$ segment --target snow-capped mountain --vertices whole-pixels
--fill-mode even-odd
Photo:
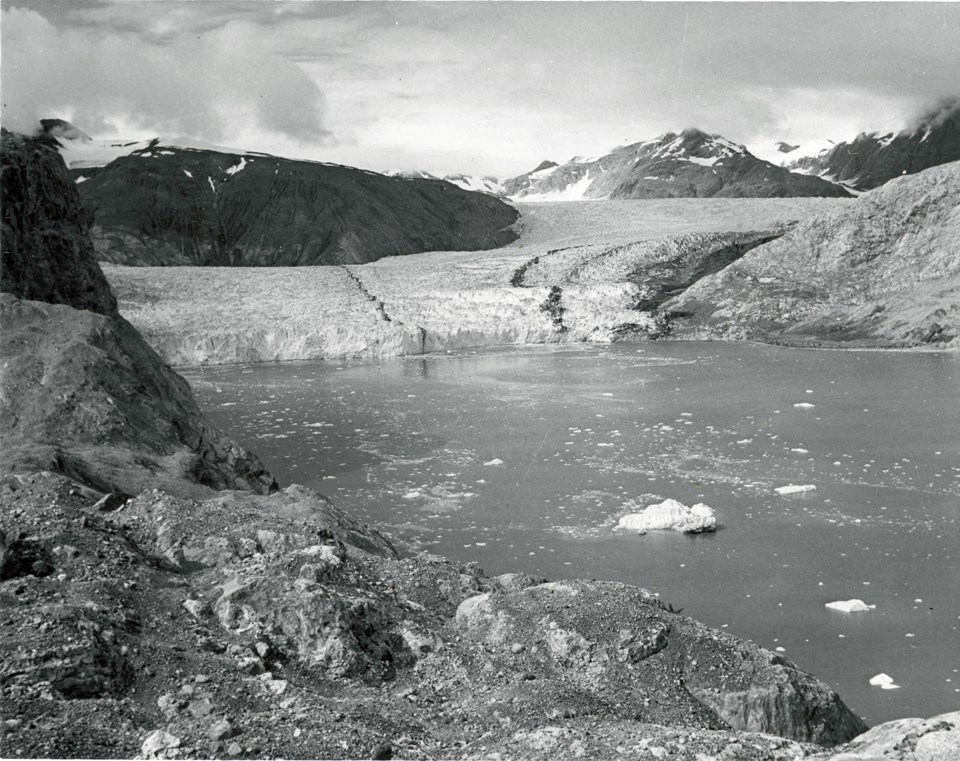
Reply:
[[[384,256],[443,250],[477,250],[505,245],[517,236],[511,227],[517,218],[517,210],[489,195],[465,191],[451,183],[391,177],[351,167],[208,146],[194,141],[156,139],[135,143],[101,144],[62,120],[45,120],[41,137],[62,153],[85,206],[95,212],[91,232],[98,260],[137,265],[281,266],[370,262]]]
[[[827,140],[815,151],[812,146],[786,154],[787,159],[784,165],[792,171],[818,176],[862,191],[877,187],[897,176],[912,174],[937,165],[960,160],[960,98],[931,111],[915,124],[897,133],[862,133],[850,142],[831,143]]]
[[[533,171],[504,181],[505,194],[514,200],[541,201],[683,197],[749,197],[844,196],[848,194],[843,188],[819,178],[795,174],[771,162],[759,159],[743,146],[718,135],[710,135],[695,128],[679,133],[667,133],[655,139],[616,148],[601,157],[577,157],[562,165],[544,161]]]
[[[409,179],[426,179],[446,181],[462,189],[475,192],[480,192],[499,197],[504,195],[504,189],[497,177],[462,174],[453,174],[441,175],[419,170],[398,170],[386,172],[387,176]]]

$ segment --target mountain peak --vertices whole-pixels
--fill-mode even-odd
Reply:
[[[65,120],[57,118],[48,118],[40,120],[41,129],[39,133],[47,135],[59,140],[65,140],[87,142],[91,142],[92,138],[69,122]]]
[[[544,160],[531,172],[538,172],[547,169],[553,168],[558,166],[558,163],[548,160]]]

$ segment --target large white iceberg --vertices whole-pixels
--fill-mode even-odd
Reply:
[[[869,684],[872,686],[878,686],[885,690],[899,689],[899,685],[895,684],[893,678],[883,672],[869,679]]]
[[[617,528],[637,531],[643,533],[649,530],[672,530],[684,533],[698,533],[716,531],[716,518],[713,510],[702,502],[689,507],[673,499],[666,499],[662,503],[650,505],[640,512],[625,515],[620,519]]]

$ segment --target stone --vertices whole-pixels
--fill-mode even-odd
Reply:
[[[236,732],[228,719],[221,719],[209,727],[207,734],[210,739],[217,741],[225,740],[235,736]],[[230,755],[236,755],[232,753]]]
[[[105,495],[93,505],[92,509],[102,512],[113,512],[123,507],[131,497],[127,494],[119,492],[112,492]]]
[[[175,758],[178,754],[178,750],[180,746],[181,742],[180,738],[159,729],[150,733],[144,740],[141,746],[141,755],[146,759],[154,759]]]
[[[195,599],[187,599],[182,604],[185,610],[196,620],[200,620],[209,609],[207,605],[203,601]]]

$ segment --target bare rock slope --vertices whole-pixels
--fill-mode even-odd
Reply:
[[[550,583],[516,574],[488,578],[478,569],[430,556],[404,557],[386,538],[299,486],[266,497],[229,491],[198,503],[150,489],[111,514],[96,511],[90,495],[63,476],[39,474],[0,479],[3,569],[0,591],[7,617],[0,631],[0,690],[8,717],[5,754],[35,757],[162,757],[407,758],[621,757],[624,739],[638,746],[638,756],[699,760],[741,743],[749,759],[797,758],[853,738],[866,727],[827,686],[775,654],[681,616],[646,591],[620,584],[580,581]],[[579,743],[582,750],[556,748],[551,737]]]
[[[186,382],[168,367],[116,311],[116,302],[94,257],[78,195],[56,150],[43,142],[6,132],[2,139],[3,232],[0,357],[3,363],[0,381],[0,416],[4,471],[42,468],[66,473],[102,490],[134,493],[150,484],[201,494],[220,488],[273,489],[273,479],[258,460],[204,421]]]
[[[672,320],[672,334],[679,337],[742,338],[810,345],[914,346],[928,344],[952,346],[960,327],[960,161],[894,180],[859,197],[856,203],[814,217],[800,224],[780,239],[755,249],[717,274],[701,280],[663,307]]]

